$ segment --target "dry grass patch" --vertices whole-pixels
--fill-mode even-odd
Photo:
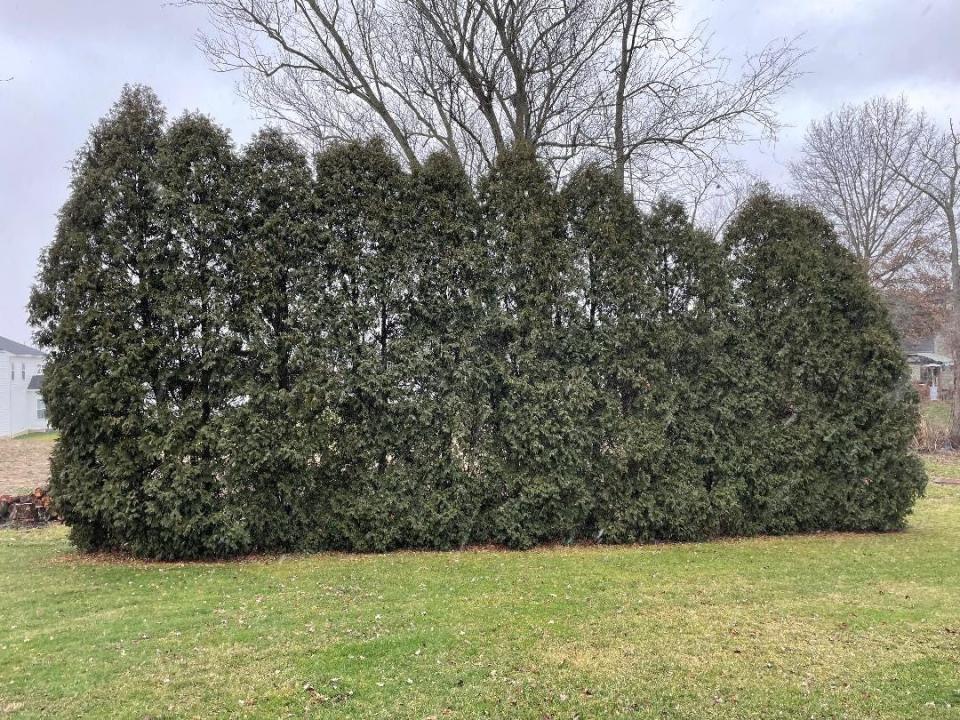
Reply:
[[[0,494],[19,494],[28,492],[39,486],[45,486],[49,481],[49,460],[54,435],[50,434],[40,434],[21,438],[0,439]]]

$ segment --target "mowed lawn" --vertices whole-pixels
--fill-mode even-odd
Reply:
[[[358,718],[833,718],[960,718],[960,487],[931,486],[904,533],[877,535],[823,535],[636,547],[549,548],[528,552],[399,553],[380,556],[323,555],[251,559],[236,563],[158,564],[76,556],[61,526],[33,531],[0,530],[0,717],[33,718],[119,717]]]

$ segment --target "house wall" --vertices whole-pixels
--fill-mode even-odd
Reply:
[[[10,377],[10,357],[8,353],[0,352],[0,437],[12,435],[11,426],[10,406],[11,402]]]
[[[925,366],[928,362],[916,363],[910,361],[909,365],[911,377],[911,381],[923,400],[929,399],[931,391],[929,386],[930,376],[929,370],[925,373]],[[937,387],[936,394],[938,400],[950,400],[954,391],[954,369],[950,367],[941,367],[937,375],[936,382]]]
[[[954,386],[954,371],[952,367],[944,368],[941,374],[939,384],[942,390],[952,391]]]
[[[26,389],[32,377],[42,373],[44,358],[39,356],[21,356],[8,353],[0,353],[0,392],[0,435],[8,436],[30,431],[43,431],[48,429],[46,420],[38,418],[38,406],[39,392]]]

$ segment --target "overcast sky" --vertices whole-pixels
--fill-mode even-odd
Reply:
[[[154,0],[0,0],[0,78],[12,78],[0,84],[0,335],[24,342],[31,340],[25,310],[39,252],[53,237],[57,210],[66,198],[69,178],[68,165],[92,124],[108,110],[124,83],[145,83],[154,88],[173,116],[187,109],[204,111],[232,130],[235,141],[243,143],[260,123],[234,91],[237,76],[213,72],[194,44],[195,32],[206,23],[203,11]],[[775,145],[751,150],[749,157],[754,169],[776,185],[787,181],[784,165],[797,151],[806,124],[844,102],[859,102],[877,94],[902,95],[940,117],[960,117],[960,0],[682,0],[688,17],[709,20],[715,45],[737,60],[774,38],[803,35],[801,42],[810,52],[802,67],[807,73],[781,101],[782,119],[788,124]]]

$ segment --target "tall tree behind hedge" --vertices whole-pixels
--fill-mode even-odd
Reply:
[[[165,393],[163,374],[156,353],[169,339],[151,299],[172,276],[162,225],[158,159],[165,113],[157,97],[147,87],[126,87],[108,115],[95,126],[74,164],[70,195],[60,213],[56,237],[44,253],[30,302],[30,314],[40,344],[51,349],[46,363],[44,395],[51,424],[61,433],[53,454],[51,490],[79,548],[87,550],[128,547],[141,530],[150,497],[146,486],[158,463],[158,450],[145,440],[158,432],[155,402]]]
[[[239,164],[236,186],[238,205],[238,227],[236,240],[230,250],[227,271],[228,295],[233,303],[229,323],[243,345],[235,369],[233,394],[245,398],[232,412],[227,430],[229,482],[240,496],[256,547],[273,549],[296,547],[310,525],[316,498],[307,456],[308,426],[321,422],[313,412],[320,403],[299,381],[310,347],[305,341],[304,319],[314,310],[306,301],[316,287],[322,285],[322,273],[316,269],[321,253],[313,204],[313,178],[309,162],[301,146],[273,128],[259,132],[245,148]]]
[[[882,303],[852,255],[840,246],[829,223],[816,210],[768,195],[757,195],[743,208],[725,234],[735,262],[740,341],[752,344],[763,369],[763,414],[756,426],[767,454],[755,453],[767,466],[749,495],[753,504],[746,506],[751,531],[779,532],[814,529],[883,530],[901,527],[905,516],[926,482],[922,466],[908,448],[917,421],[917,399],[909,384],[905,361]]]
[[[162,211],[167,244],[176,269],[154,300],[168,331],[167,345],[159,351],[166,371],[167,392],[157,406],[163,434],[157,441],[164,461],[151,482],[143,554],[178,557],[194,555],[227,554],[248,549],[251,541],[241,510],[225,482],[223,437],[225,411],[240,398],[233,382],[240,343],[229,330],[233,303],[226,275],[238,227],[235,194],[236,159],[227,132],[202,115],[186,114],[170,125],[163,140],[159,161],[163,193]]]
[[[498,377],[491,389],[491,415],[486,436],[486,459],[490,506],[488,526],[493,537],[521,548],[546,539],[578,537],[592,505],[587,473],[593,437],[585,421],[595,393],[585,368],[577,362],[571,346],[575,341],[578,285],[573,248],[566,238],[564,205],[552,186],[546,168],[538,162],[531,147],[520,144],[501,154],[491,172],[480,184],[481,235],[488,248],[497,282],[497,306],[490,326],[491,366]]]

